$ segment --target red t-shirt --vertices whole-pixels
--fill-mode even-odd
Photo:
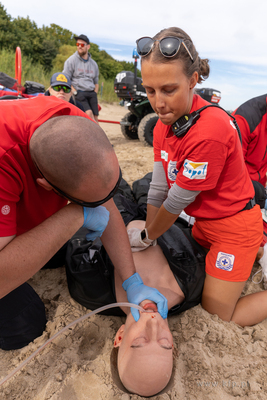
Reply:
[[[201,112],[198,120],[184,136],[179,138],[173,135],[171,127],[164,124],[159,120],[154,130],[154,158],[155,162],[161,161],[164,168],[169,189],[175,183],[184,189],[201,192],[192,203],[184,211],[195,218],[216,219],[233,215],[242,210],[250,199],[254,197],[254,190],[244,162],[240,141],[235,127],[230,117],[220,108],[210,107]],[[198,95],[194,95],[191,112],[209,104]]]
[[[265,93],[264,95],[253,98],[243,104],[233,113],[240,129],[242,137],[242,144],[245,161],[249,174],[252,180],[259,181],[262,185],[266,186],[267,162],[267,96]]]
[[[47,97],[43,96],[29,99],[13,100],[2,100],[0,104],[0,122],[1,126],[0,147],[0,237],[15,235],[19,235],[35,227],[67,204],[66,200],[62,198],[52,191],[48,191],[37,184],[36,178],[40,177],[31,159],[29,148],[29,140],[36,129],[55,114],[60,115],[74,115],[87,117],[85,113],[80,110],[76,107],[55,97]]]

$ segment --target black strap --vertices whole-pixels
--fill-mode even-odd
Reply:
[[[203,107],[196,111],[196,112],[200,112],[205,109],[209,107],[216,107],[222,110],[223,111],[232,119],[235,126],[242,146],[242,138],[240,130],[236,120],[234,116],[225,110],[225,109],[218,105],[212,104],[204,106]]]
[[[253,199],[249,200],[249,201],[246,205],[240,212],[247,210],[249,210],[253,208],[256,204],[255,196]]]

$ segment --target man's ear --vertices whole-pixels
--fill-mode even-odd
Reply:
[[[114,341],[114,346],[115,348],[120,346],[124,335],[124,331],[125,325],[123,324],[119,329],[116,334]]]
[[[37,178],[36,181],[38,184],[39,185],[45,189],[45,190],[50,191],[53,189],[51,185],[47,182],[45,178]]]

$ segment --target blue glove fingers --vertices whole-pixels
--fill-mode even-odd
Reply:
[[[102,236],[97,232],[92,230],[88,230],[90,231],[86,234],[86,240],[89,241],[94,241],[96,238]]]
[[[139,320],[140,316],[139,310],[135,308],[131,307],[131,312],[135,321],[137,322]]]
[[[157,304],[158,311],[162,318],[165,319],[166,319],[168,314],[168,309],[167,300],[164,296],[164,300],[158,303]]]
[[[105,207],[101,206],[94,208],[83,207],[84,215],[84,222],[83,227],[87,228],[89,231],[86,235],[86,239],[89,240],[93,240],[101,236],[104,231],[105,230],[109,220],[109,212]]]
[[[127,294],[128,301],[135,304],[140,304],[142,301],[147,299],[152,301],[157,304],[158,311],[163,319],[167,318],[168,310],[167,300],[157,289],[149,287],[143,284],[143,282],[139,274],[136,273],[122,283],[122,285]],[[138,316],[132,310],[132,314],[137,322],[139,318],[139,313],[137,309]]]
[[[168,314],[168,306],[167,299],[156,289],[151,288],[151,290],[146,299],[152,300],[153,302],[157,304],[157,308],[159,313],[163,319],[166,319]]]

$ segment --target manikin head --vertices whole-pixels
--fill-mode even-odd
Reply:
[[[141,303],[146,312],[140,312],[140,318],[136,323],[131,313],[127,315],[126,323],[119,328],[114,341],[114,347],[119,347],[117,364],[120,378],[122,383],[128,391],[143,396],[151,396],[156,394],[165,388],[171,378],[173,365],[173,338],[168,326],[167,318],[164,320],[157,311],[156,305],[148,300]]]

